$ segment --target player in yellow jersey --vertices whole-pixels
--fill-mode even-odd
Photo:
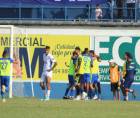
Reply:
[[[8,51],[6,50],[4,50],[2,57],[0,60],[0,72],[1,86],[1,94],[3,102],[5,102],[5,97],[7,91],[8,93],[9,89],[9,85],[10,77],[11,63],[14,61],[12,60],[8,57]]]
[[[113,97],[115,101],[117,99],[120,100],[120,76],[119,67],[112,58],[109,62],[110,67],[109,70],[110,76],[111,90],[113,93]]]
[[[83,56],[81,54],[81,49],[78,47],[76,47],[75,50],[78,56],[76,64],[76,71],[75,69],[76,75],[79,79],[79,81],[78,81],[80,85],[79,84],[80,90],[80,91],[77,95],[76,100],[80,100],[83,94],[84,90],[84,77],[83,79],[84,69]]]
[[[88,94],[89,94],[90,82],[90,74],[91,66],[92,62],[91,64],[91,58],[90,57],[88,48],[85,48],[85,49],[82,56],[83,56],[84,70],[83,69],[84,74],[83,74],[85,89],[85,91],[87,95],[82,97],[84,98],[82,99],[88,100],[89,99]]]
[[[100,100],[101,98],[101,87],[99,77],[99,65],[101,61],[99,57],[99,56],[96,55],[94,51],[95,50],[91,50],[90,52],[90,56],[92,61],[91,74],[91,86],[90,87],[92,92],[93,92],[93,88],[95,88],[95,95],[93,97],[94,100],[98,100],[96,99]]]

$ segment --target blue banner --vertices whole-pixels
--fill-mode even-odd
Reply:
[[[33,4],[40,5],[82,5],[91,4],[89,5],[96,4],[102,4],[106,2],[108,0],[0,0],[0,5],[5,4],[15,4],[30,5],[35,5]]]

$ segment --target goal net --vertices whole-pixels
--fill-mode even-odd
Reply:
[[[26,32],[26,28],[24,28],[20,29],[20,28],[9,25],[0,25],[0,48],[1,46],[0,53],[0,58],[2,58],[2,54],[5,49],[8,53],[9,59],[10,57],[13,61],[13,63],[11,63],[10,74],[9,91],[8,95],[11,99],[14,96],[34,96],[33,84],[32,77],[32,71],[31,71],[29,50],[27,36],[28,38],[28,34]],[[22,70],[22,57],[20,55],[20,51],[22,47],[22,45],[20,43],[23,38],[24,40],[24,41],[27,45],[27,46],[23,48],[26,48],[28,52],[27,54],[28,54],[26,59],[29,61],[29,68],[30,80],[27,81],[31,83],[31,84],[27,86],[26,85],[23,76],[22,76],[24,72]],[[27,92],[27,88],[25,87],[28,87],[28,94]]]

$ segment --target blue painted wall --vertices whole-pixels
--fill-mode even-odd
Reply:
[[[30,82],[21,83],[23,84],[17,82],[17,83],[15,82],[13,86],[13,95],[16,96],[23,96],[27,97],[30,96],[28,97],[32,96],[31,87],[31,86]],[[61,99],[63,97],[65,90],[67,86],[67,84],[65,83],[52,83],[51,98],[56,99]],[[102,89],[102,99],[105,100],[111,100],[112,98],[112,94],[110,90],[110,85],[108,84],[103,84],[101,85]],[[43,93],[40,88],[39,83],[34,83],[34,89],[35,97],[40,98],[43,96]],[[139,93],[140,89],[140,85],[133,85],[132,88],[134,88],[136,90],[137,96],[136,100],[140,100],[140,96]],[[132,101],[132,97],[130,93],[130,98]]]

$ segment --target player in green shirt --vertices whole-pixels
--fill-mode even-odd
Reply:
[[[1,59],[0,57],[0,72],[1,86],[1,94],[3,102],[5,102],[5,93],[9,91],[9,87],[10,75],[11,66],[11,62],[13,62],[9,57],[8,59],[8,54],[7,50],[4,50],[2,57]]]
[[[68,75],[69,84],[65,92],[65,94],[63,98],[64,99],[69,99],[70,97],[70,99],[74,98],[75,86],[75,66],[77,59],[77,53],[74,51],[70,60],[70,62],[68,66],[66,62],[65,64],[68,68],[69,66]],[[70,92],[70,96],[68,96],[69,90]]]

